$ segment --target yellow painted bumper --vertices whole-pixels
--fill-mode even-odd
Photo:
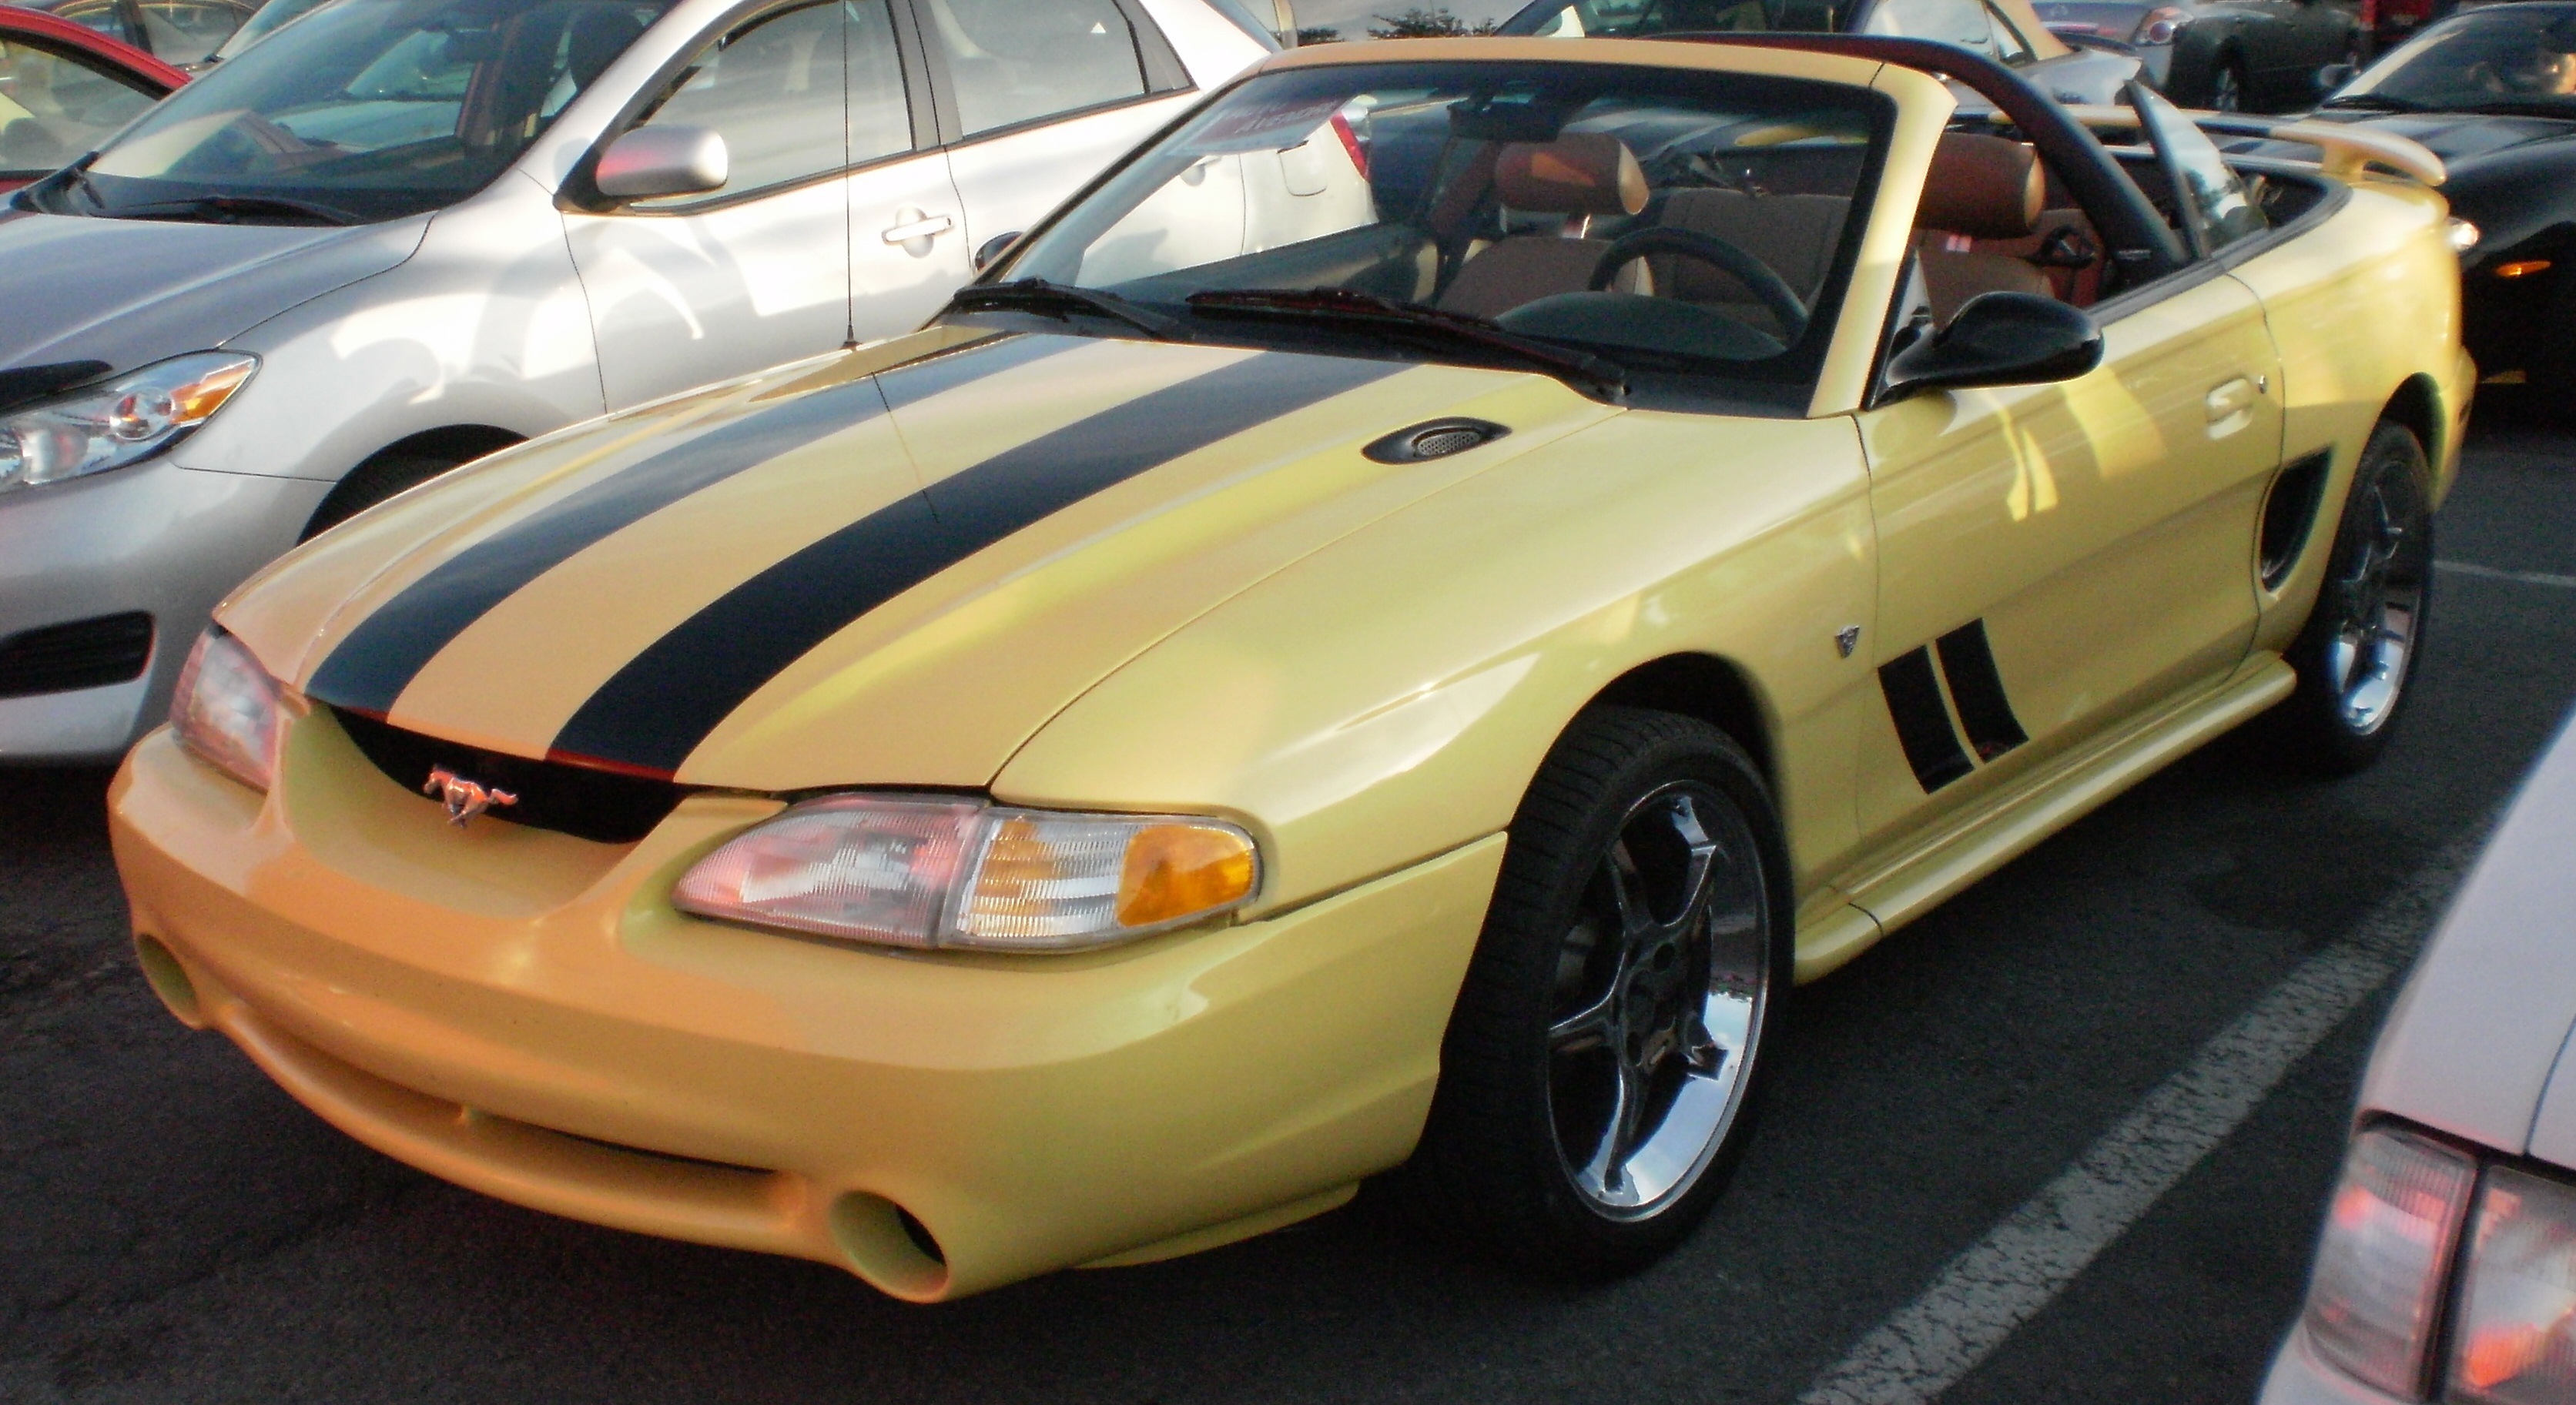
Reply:
[[[112,791],[113,834],[147,973],[183,1021],[223,1031],[304,1104],[362,1141],[434,1174],[509,1201],[614,1227],[833,1262],[908,1300],[948,1299],[1061,1267],[1207,1248],[1326,1208],[1412,1150],[1436,1079],[1439,1042],[1501,862],[1500,835],[1263,922],[1169,936],[1086,957],[1018,959],[887,954],[700,922],[671,911],[664,896],[688,861],[777,804],[743,797],[692,797],[643,843],[624,849],[489,821],[458,831],[373,769],[327,721],[295,725],[276,793],[263,798],[194,761],[163,731],[135,748]]]

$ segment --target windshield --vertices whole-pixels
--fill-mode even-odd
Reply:
[[[1846,276],[1888,121],[1884,98],[1850,86],[1718,72],[1575,63],[1424,63],[1315,68],[1258,76],[1225,93],[1045,225],[988,282],[1037,281],[1105,292],[1206,339],[1325,336],[1354,351],[1466,328],[1608,364],[1629,377],[1681,376],[1779,388],[1811,384]],[[1426,354],[1477,360],[1477,345],[1453,335],[1456,345]],[[1101,334],[1133,333],[1102,317]]]
[[[214,56],[218,60],[229,59],[265,37],[274,30],[316,8],[324,0],[267,0],[252,16],[222,44]]]
[[[180,90],[102,151],[70,190],[48,187],[47,207],[61,213],[186,218],[193,209],[219,205],[237,220],[271,208],[278,219],[384,220],[441,208],[481,188],[514,161],[567,104],[657,19],[672,0],[340,0],[275,33]]]
[[[2469,12],[2426,31],[2357,78],[2337,94],[2329,105],[2420,109],[2526,111],[2576,117],[2576,5],[2503,5]]]
[[[1542,37],[1642,37],[1665,34],[1760,31],[1836,32],[1858,0],[1575,0],[1571,3],[1541,3],[1522,10],[1500,28],[1500,34]]]

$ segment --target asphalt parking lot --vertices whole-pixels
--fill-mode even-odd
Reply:
[[[909,1308],[825,1267],[646,1239],[549,1218],[452,1189],[350,1142],[293,1104],[219,1038],[175,1026],[134,973],[102,823],[103,772],[0,774],[0,1398],[11,1401],[948,1402],[1798,1401],[1864,1344],[2310,960],[2375,931],[2411,944],[2471,845],[2576,696],[2576,436],[2496,411],[2492,396],[2438,533],[2443,570],[2408,730],[2380,770],[2334,785],[2283,780],[2246,741],[2222,740],[2036,850],[1803,996],[1771,1114],[1727,1200],[1685,1251],[1632,1280],[1582,1289],[1531,1284],[1415,1244],[1369,1203],[1210,1255],[1147,1267],[1060,1275],[954,1305]],[[2247,1401],[2296,1302],[2361,1057],[2393,987],[2379,984],[2281,1055],[2287,1073],[2263,1085],[2089,1262],[2073,1264],[1939,1396],[1946,1402]]]

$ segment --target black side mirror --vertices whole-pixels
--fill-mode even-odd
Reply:
[[[994,236],[978,247],[972,257],[972,271],[981,273],[999,260],[1022,235],[1019,230]]]
[[[2096,368],[2103,355],[2103,337],[2087,313],[2049,297],[2032,293],[1997,291],[1978,295],[1960,309],[1948,326],[1931,335],[1919,335],[1895,352],[1886,365],[1883,400],[1893,400],[1926,390],[2048,383],[2076,378]]]

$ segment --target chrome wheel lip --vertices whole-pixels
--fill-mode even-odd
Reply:
[[[2420,522],[2400,519],[2406,508],[2393,500],[2386,474],[2372,481],[2362,505],[2366,534],[2358,558],[2328,584],[2341,613],[2326,647],[2326,664],[2336,720],[2354,735],[2368,737],[2383,728],[2394,714],[2410,674],[2423,617],[2427,572],[2420,558]]]
[[[1771,916],[1761,850],[1743,813],[1706,782],[1685,779],[1657,787],[1627,809],[1595,866],[1561,952],[1548,1052],[1551,1129],[1571,1188],[1593,1213],[1615,1220],[1649,1219],[1688,1193],[1716,1158],[1739,1116],[1756,1064],[1769,1000]],[[1661,864],[1640,863],[1638,849],[1660,851]],[[1621,929],[1604,946],[1604,928],[1615,921]],[[1591,1106],[1568,1107],[1570,1093]]]

